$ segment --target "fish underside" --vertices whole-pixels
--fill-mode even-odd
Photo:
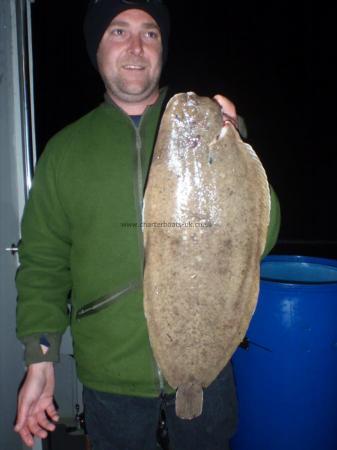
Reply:
[[[190,92],[175,95],[168,103],[161,122],[145,193],[143,210],[145,257],[144,280],[144,309],[154,356],[166,380],[176,391],[176,415],[189,420],[202,414],[203,392],[225,366],[244,337],[256,306],[259,288],[259,262],[265,246],[270,212],[270,197],[268,181],[262,165],[252,148],[242,141],[237,131],[228,121],[224,126],[220,106],[214,101]]]

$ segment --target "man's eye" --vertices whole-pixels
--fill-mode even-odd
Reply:
[[[150,39],[158,39],[159,37],[159,33],[156,31],[150,31],[146,32],[146,37]]]
[[[119,37],[124,35],[125,33],[126,32],[122,29],[115,29],[117,28],[111,30],[111,34],[115,35],[113,36],[117,36]]]

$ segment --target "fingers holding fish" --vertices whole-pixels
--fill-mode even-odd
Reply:
[[[218,94],[213,97],[213,99],[220,105],[224,124],[229,121],[230,122],[237,128],[238,128],[238,121],[237,117],[236,108],[233,102],[232,102],[226,97],[220,94]]]

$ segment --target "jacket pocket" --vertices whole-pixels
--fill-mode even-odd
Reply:
[[[138,289],[141,287],[141,283],[138,281],[131,281],[126,285],[122,287],[117,290],[107,294],[85,305],[78,310],[76,314],[76,319],[79,320],[88,316],[96,313],[109,306],[119,300],[125,295]]]

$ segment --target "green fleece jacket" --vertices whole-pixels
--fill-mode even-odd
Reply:
[[[94,389],[115,393],[142,396],[157,396],[162,389],[169,390],[161,378],[150,347],[143,307],[142,285],[143,241],[141,228],[122,225],[141,222],[141,201],[165,94],[162,90],[159,101],[146,109],[138,129],[126,114],[113,104],[103,104],[53,137],[40,158],[22,221],[22,239],[19,247],[20,265],[16,278],[18,293],[17,336],[25,345],[25,364],[43,361],[57,361],[61,337],[67,326],[71,326],[78,376],[82,383]],[[278,235],[280,216],[277,198],[272,190],[272,209],[266,253],[272,248]]]

